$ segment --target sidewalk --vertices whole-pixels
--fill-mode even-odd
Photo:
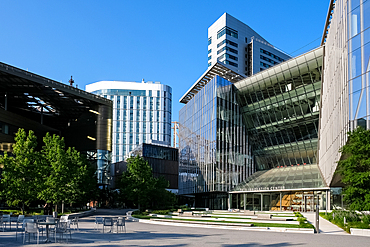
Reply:
[[[327,234],[334,234],[345,235],[349,235],[349,234],[339,227],[326,220],[321,217],[320,216],[319,223],[320,233]],[[309,213],[301,213],[311,224],[315,226],[315,221],[316,213],[312,212],[307,212]]]

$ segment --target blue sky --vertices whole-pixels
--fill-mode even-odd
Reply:
[[[0,3],[0,61],[67,84],[71,74],[80,89],[84,89],[86,84],[102,80],[144,81],[159,81],[172,87],[173,93],[173,120],[178,120],[178,113],[183,105],[178,102],[181,97],[204,72],[207,68],[207,28],[225,12],[226,12],[248,25],[273,45],[294,56],[319,46],[330,0],[284,0],[278,1],[274,0],[254,1],[250,0],[208,1],[204,0],[170,1],[159,0],[155,1],[97,0],[84,1],[16,0],[7,1],[3,0]]]

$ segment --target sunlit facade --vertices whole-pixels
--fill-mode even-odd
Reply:
[[[169,146],[171,145],[171,117],[172,91],[171,87],[155,82],[143,82],[107,81],[99,81],[85,86],[87,91],[104,97],[113,101],[113,112],[112,151],[112,162],[115,163],[124,160],[126,156],[140,144],[145,143],[152,143]]]
[[[188,179],[179,181],[184,187],[182,194],[194,194],[196,206],[223,208],[223,204],[211,203],[216,192],[228,192],[227,207],[254,210],[279,210],[312,211],[318,205],[320,209],[328,209],[345,206],[342,202],[340,177],[335,173],[338,161],[341,157],[339,150],[347,142],[347,132],[359,126],[370,130],[370,82],[370,1],[360,0],[331,0],[321,46],[304,54],[263,70],[252,75],[244,74],[225,65],[228,69],[248,78],[227,77],[223,72],[216,73],[208,81],[198,85],[195,91],[189,90],[180,101],[186,104],[180,114],[180,140],[180,176]],[[244,130],[233,136],[231,125],[207,125],[209,120],[196,122],[198,112],[206,113],[207,101],[199,101],[200,98],[209,99],[218,96],[217,90],[213,91],[204,90],[208,85],[227,78],[229,85],[230,99],[235,99],[233,107],[228,107],[229,119],[240,119],[239,125]],[[207,133],[212,129],[211,133],[222,133],[227,133],[228,142],[234,144],[229,146],[228,152],[236,155],[228,155],[226,159],[217,159],[217,153],[223,153],[214,142],[201,148],[190,144],[201,142],[197,133]],[[216,158],[207,162],[218,167],[231,167],[225,176],[210,176],[202,164],[204,155]],[[218,109],[228,105],[217,100],[213,103],[215,119],[219,116]],[[238,167],[246,167],[246,172],[237,179],[233,179]],[[232,150],[242,145],[246,152],[238,153]],[[187,164],[189,168],[188,172],[181,170],[181,164]],[[244,159],[234,159],[236,163],[230,163],[230,157],[243,157]],[[206,147],[215,147],[215,157]],[[198,111],[188,111],[189,107]],[[210,188],[205,185],[215,185]]]

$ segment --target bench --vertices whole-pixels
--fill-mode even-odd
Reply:
[[[193,211],[185,211],[180,215],[183,216],[193,216]]]
[[[257,214],[257,219],[271,219],[272,215],[270,214]]]
[[[246,216],[254,216],[255,214],[255,212],[253,211],[248,210],[244,210],[244,213],[242,213]]]

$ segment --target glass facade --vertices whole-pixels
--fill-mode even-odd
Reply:
[[[159,141],[163,145],[171,145],[171,116],[172,94],[172,89],[168,86],[157,83],[149,83],[121,82],[120,81],[107,83],[99,82],[90,85],[95,89],[90,92],[109,98],[113,101],[113,120],[112,143],[112,163],[123,161],[128,154],[139,144],[147,142]],[[132,88],[130,89],[123,89],[122,87]]]
[[[315,51],[292,60],[291,66],[278,65],[276,69],[270,69],[267,73],[262,72],[255,82],[248,78],[235,84],[238,89],[241,109],[246,125],[250,140],[255,161],[256,170],[258,171],[270,169],[276,167],[282,167],[313,164],[317,164],[317,152],[319,112],[321,84],[322,48],[319,48],[315,57]],[[297,64],[298,60],[305,61]]]
[[[179,194],[189,194],[207,192],[225,192],[229,191],[253,173],[255,169],[250,154],[250,149],[248,143],[248,138],[241,114],[234,86],[228,81],[216,75],[212,80],[207,83],[202,90],[198,93],[180,110],[179,117],[180,130],[179,137],[180,140],[179,145],[180,159],[179,166]]]

